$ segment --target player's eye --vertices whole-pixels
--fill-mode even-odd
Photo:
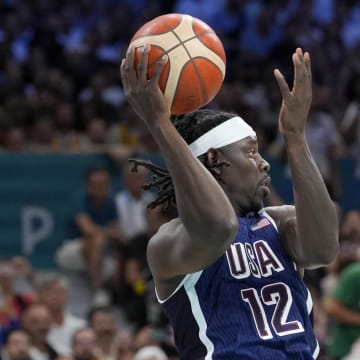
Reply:
[[[248,155],[249,154],[252,156],[254,156],[256,153],[255,149],[252,149],[248,151]]]

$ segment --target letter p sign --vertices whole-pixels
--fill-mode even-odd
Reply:
[[[53,232],[54,226],[54,220],[52,214],[46,209],[42,207],[32,206],[27,206],[22,208],[21,213],[21,220],[22,242],[22,250],[25,255],[31,255],[35,248],[37,244],[43,241]]]

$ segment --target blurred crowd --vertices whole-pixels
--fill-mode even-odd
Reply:
[[[127,360],[178,359],[170,327],[158,304],[153,283],[146,259],[146,247],[149,239],[161,225],[177,215],[174,208],[164,212],[159,208],[148,209],[146,205],[153,200],[153,194],[143,190],[141,186],[146,180],[145,171],[131,172],[128,164],[123,167],[124,189],[115,195],[111,192],[111,175],[106,168],[89,169],[83,188],[74,194],[73,198],[69,199],[71,211],[67,236],[55,255],[58,265],[57,271],[38,271],[23,257],[18,256],[13,258],[0,260],[0,358],[4,360]],[[82,289],[71,287],[72,277],[82,277],[81,287],[90,287],[91,298],[84,300],[76,299],[73,307],[69,301],[70,291],[81,297]]]
[[[315,328],[322,347],[321,359],[341,359],[352,360],[360,358],[360,136],[360,3],[355,0],[173,0],[81,0],[77,1],[19,0],[2,0],[0,6],[0,152],[67,153],[108,153],[122,168],[124,190],[116,195],[111,193],[110,176],[106,169],[92,169],[87,176],[83,191],[68,199],[73,209],[68,236],[55,254],[61,274],[38,274],[22,257],[0,260],[0,331],[2,348],[0,358],[4,360],[37,360],[72,359],[76,360],[115,359],[119,360],[176,359],[171,331],[158,306],[146,261],[145,250],[148,239],[162,224],[177,215],[173,208],[166,213],[145,208],[154,196],[140,188],[148,174],[142,172],[134,173],[122,161],[135,152],[155,153],[157,147],[141,121],[135,115],[125,100],[120,80],[119,65],[133,34],[145,22],[159,15],[172,12],[187,13],[202,19],[213,27],[223,42],[227,57],[227,73],[222,89],[209,106],[239,113],[256,129],[261,152],[272,154],[283,163],[285,174],[291,183],[282,139],[278,136],[277,119],[281,97],[272,71],[278,67],[290,82],[292,75],[291,53],[299,46],[311,53],[313,76],[313,101],[306,130],[310,148],[334,200],[339,200],[342,191],[338,163],[339,156],[349,156],[355,160],[354,178],[357,185],[354,196],[358,198],[358,208],[344,213],[339,207],[341,248],[337,261],[326,269],[307,271],[305,278],[313,295]],[[67,307],[68,281],[73,273],[85,272],[93,292],[87,316],[76,317]],[[113,312],[113,306],[122,309],[123,321],[117,321]],[[274,195],[268,203],[278,204],[284,201]]]
[[[161,14],[172,12],[188,13],[200,18],[212,26],[223,42],[227,57],[227,72],[223,87],[210,106],[239,113],[256,129],[261,142],[262,150],[275,156],[286,164],[282,141],[278,136],[277,117],[281,99],[279,89],[273,75],[273,69],[278,67],[288,79],[292,79],[291,54],[298,45],[311,53],[314,84],[314,97],[307,130],[309,145],[334,198],[342,196],[336,159],[346,154],[356,160],[355,180],[360,184],[360,107],[359,102],[360,4],[352,0],[280,0],[276,1],[196,0],[161,1],[157,0],[53,1],[37,0],[33,1],[5,0],[0,3],[0,150],[8,152],[33,152],[108,153],[120,160],[133,151],[156,152],[157,148],[144,125],[135,115],[125,100],[120,79],[119,64],[135,31],[145,22]],[[360,208],[360,190],[357,195]]]
[[[25,259],[18,257],[1,261],[0,268],[1,301],[0,314],[0,358],[8,360],[110,360],[145,360],[156,359],[160,360],[177,359],[170,328],[164,327],[160,328],[149,324],[135,328],[130,328],[118,322],[110,306],[93,306],[88,312],[86,317],[79,317],[72,314],[66,306],[68,294],[68,283],[67,278],[55,273],[48,273],[39,279],[32,278],[33,272]]]

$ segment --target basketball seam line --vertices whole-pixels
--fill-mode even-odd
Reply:
[[[200,85],[202,98],[202,103],[204,103],[206,98],[206,92],[205,94],[204,84],[200,75],[199,69],[198,68],[195,63],[194,59],[190,56],[190,53],[184,43],[182,45],[184,48],[189,57],[190,61],[192,64],[194,68],[195,73],[198,79]]]
[[[200,73],[187,48],[184,44],[190,40],[194,39],[195,38],[199,38],[199,35],[196,35],[193,37],[184,41],[183,42],[179,36],[178,36],[174,30],[175,29],[177,28],[180,23],[174,28],[169,28],[169,25],[165,22],[161,20],[159,20],[162,24],[170,30],[179,41],[179,45],[178,43],[176,47],[173,48],[180,47],[178,46],[182,45],[186,53],[188,54],[190,62],[191,62],[194,68],[195,74],[197,77],[200,85],[202,98],[202,103],[204,103],[206,96],[203,82],[201,78]],[[178,86],[177,82],[176,87],[174,94],[176,94]],[[171,107],[173,105],[175,97],[174,97],[172,101]],[[203,34],[210,33],[214,33],[212,32],[206,32]],[[169,52],[168,50],[167,53]]]
[[[201,36],[208,34],[214,34],[214,32],[205,32],[198,35],[196,35],[183,41],[182,42],[175,32],[174,34],[180,42],[180,43],[170,48],[162,53],[161,57],[156,58],[153,62],[148,65],[151,66],[155,63],[164,55],[166,55],[181,45],[184,46],[185,43],[190,41]],[[207,44],[202,43],[203,45],[216,54],[216,52],[207,46],[205,45]],[[150,45],[156,47],[157,47],[163,50],[159,45]],[[144,35],[144,37],[148,36],[150,35]],[[190,54],[187,51],[188,55]],[[140,37],[136,39],[136,40],[140,38]],[[201,41],[200,38],[199,41]]]

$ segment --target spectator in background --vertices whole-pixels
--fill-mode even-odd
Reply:
[[[160,348],[156,346],[145,346],[139,350],[135,353],[134,360],[168,360],[168,358],[164,351]]]
[[[59,145],[56,138],[56,132],[55,125],[53,121],[50,117],[45,116],[38,119],[34,122],[31,128],[31,141],[28,147],[28,151],[39,153],[43,153],[54,152],[59,151],[60,146]]]
[[[109,140],[111,144],[119,144],[127,146],[131,148],[133,152],[147,152],[157,150],[157,146],[145,126],[137,116],[127,102],[121,108],[118,121],[110,125],[109,132]]]
[[[25,259],[18,257],[0,261],[0,340],[0,344],[3,342],[7,332],[20,326],[21,321],[21,317],[25,309],[36,299],[36,295],[32,290],[32,269]]]
[[[353,341],[356,337],[357,332],[354,332],[354,328],[359,327],[354,325],[358,321],[358,316],[354,314],[359,311],[356,304],[356,300],[359,282],[359,278],[358,274],[353,276],[348,270],[355,264],[360,265],[360,251],[359,247],[355,247],[347,242],[342,243],[342,244],[340,253],[336,262],[333,267],[338,276],[337,277],[338,281],[335,285],[331,294],[325,297],[325,308],[329,314],[331,319],[330,335],[330,344],[335,352],[344,351],[345,346],[349,350],[351,346],[350,341],[351,336]],[[350,290],[350,285],[351,281],[354,281],[351,290],[346,292],[346,288]],[[338,295],[340,291],[345,291],[342,295]],[[354,316],[350,319],[351,310]],[[341,301],[337,299],[337,296],[341,297]],[[355,341],[354,348],[358,348]],[[347,329],[343,333],[342,329]],[[351,301],[353,304],[348,305]],[[356,270],[352,272],[356,274]],[[343,275],[348,272],[348,275]],[[346,335],[343,337],[339,335]]]
[[[360,212],[354,210],[350,210],[342,215],[339,232],[340,248],[335,261],[325,268],[325,274],[323,274],[322,278],[317,277],[316,285],[320,286],[321,292],[324,297],[331,296],[335,288],[339,278],[339,276],[345,267],[359,260],[360,258]]]
[[[5,339],[4,345],[0,353],[0,360],[31,360],[30,355],[31,339],[30,334],[26,331],[22,329],[12,329],[7,335]]]
[[[359,25],[360,17],[360,4],[356,1],[347,1],[345,5],[349,6],[349,10],[345,17],[342,32],[342,38],[347,48],[352,48],[358,45],[360,41]]]
[[[79,96],[79,101],[82,106],[82,116],[85,123],[90,119],[96,116],[102,117],[108,125],[118,120],[118,110],[116,106],[115,106],[108,90],[110,90],[109,86],[109,82],[108,78],[104,72],[98,72],[91,77],[89,86],[82,90]],[[123,97],[123,95],[117,94],[119,95]]]
[[[106,256],[110,251],[112,245],[116,246],[123,241],[123,236],[119,228],[116,207],[111,190],[111,180],[109,172],[105,169],[101,168],[94,168],[89,171],[86,177],[86,182],[85,189],[79,192],[74,195],[68,238],[62,246],[58,249],[56,256],[58,264],[65,270],[74,271],[88,272],[90,279],[91,285],[95,292],[93,300],[93,304],[107,304],[110,300],[108,295],[104,288],[104,284],[103,277],[104,271],[112,267],[110,256]]]
[[[135,335],[134,342],[134,346],[136,350],[138,350],[146,346],[156,346],[160,347],[162,338],[158,336],[160,333],[156,331],[156,328],[152,326],[148,325],[138,329],[138,330]]]
[[[25,132],[22,127],[16,126],[10,126],[7,131],[5,140],[4,149],[5,151],[17,153],[24,152],[26,151],[26,136]]]
[[[133,360],[134,353],[133,346],[133,335],[130,331],[125,329],[120,329],[122,330],[118,331],[114,338],[112,345],[112,358],[115,360]]]
[[[160,226],[174,218],[177,217],[177,211],[174,207],[170,207],[165,211],[160,205],[152,209],[148,208],[144,209],[145,222],[145,226],[142,232],[138,233],[133,237],[131,239],[127,245],[126,250],[126,254],[127,258],[136,260],[139,264],[140,269],[145,273],[147,273],[150,277],[149,273],[146,256],[146,250],[149,239],[157,232]]]
[[[4,107],[12,125],[12,126],[19,127],[25,129],[28,124],[31,114],[28,102],[24,97],[18,95],[14,96],[16,95],[7,97],[4,103]]]
[[[99,153],[103,152],[103,153],[107,151],[109,145],[107,141],[107,125],[103,118],[98,117],[94,117],[87,122],[85,134],[82,137],[79,146],[79,151],[87,153]]]
[[[358,210],[353,209],[346,212],[343,217],[342,224],[340,230],[340,238],[342,242],[345,241],[349,241],[356,244],[357,243],[360,247],[360,211]]]
[[[76,331],[73,336],[72,345],[72,356],[73,360],[98,360],[102,359],[99,353],[96,341],[96,337],[95,333],[92,329],[88,328],[84,328]]]
[[[50,274],[44,277],[38,284],[39,300],[47,306],[51,313],[52,319],[52,324],[47,337],[48,342],[56,351],[60,356],[67,356],[71,354],[71,343],[72,337],[76,330],[83,328],[86,324],[85,320],[77,317],[66,311],[66,307],[68,292],[68,284],[66,278],[60,275],[54,274]]]
[[[96,336],[96,341],[100,351],[100,355],[103,360],[113,360],[112,347],[113,342],[115,337],[117,328],[116,325],[115,320],[110,307],[96,307],[90,310],[88,317],[88,321],[90,328],[92,328]]]
[[[355,202],[353,205],[358,209],[360,209],[360,103],[359,99],[357,99],[348,104],[340,123],[340,130],[348,147],[350,155],[354,158],[355,162],[354,176],[356,184],[356,188],[354,192],[355,196]]]
[[[358,260],[354,263],[347,266],[341,273],[336,287],[331,296],[325,298],[324,305],[325,309],[333,322],[330,329],[329,354],[333,360],[340,360],[350,353],[352,346],[360,336],[360,257],[358,253]]]
[[[146,181],[146,177],[147,173],[146,169],[140,168],[136,171],[132,171],[132,165],[127,163],[123,166],[121,174],[122,174],[123,183],[124,187],[122,191],[115,195],[115,201],[119,217],[120,226],[125,236],[125,243],[129,243],[132,238],[137,235],[146,232],[146,226],[147,228],[145,213],[146,207],[154,198],[152,193],[144,190],[142,186]]]
[[[283,34],[283,27],[280,21],[278,21],[278,13],[269,10],[266,6],[258,10],[255,20],[248,19],[247,24],[239,39],[239,44],[242,49],[258,56],[265,58],[267,54],[269,54],[272,48],[276,46],[281,41]]]
[[[48,342],[47,337],[51,328],[52,321],[50,312],[46,305],[37,303],[39,304],[33,304],[27,308],[23,315],[22,322],[24,328],[30,333],[32,340],[32,345],[30,349],[30,356],[32,360],[55,360],[59,355],[54,349]]]
[[[76,119],[73,104],[65,102],[56,107],[56,112],[55,121],[57,132],[56,137],[56,141],[59,145],[59,151],[70,152],[76,152],[79,150],[80,140],[80,135],[76,128]]]
[[[341,193],[340,182],[340,178],[338,164],[338,158],[342,149],[342,140],[338,129],[337,128],[335,120],[327,110],[325,104],[329,103],[329,88],[317,86],[314,90],[316,94],[313,101],[305,131],[310,150],[327,186],[331,197],[335,200],[339,199]]]
[[[159,348],[164,351],[167,355],[172,357],[177,355],[177,351],[171,343],[169,330],[165,329],[158,328],[151,326],[145,326],[139,329],[135,335],[134,344],[134,348],[138,351],[146,347],[155,347]]]
[[[124,274],[126,279],[125,283],[127,283],[129,300],[125,306],[126,312],[130,321],[135,321],[139,324],[149,323],[153,325],[157,325],[162,324],[164,317],[162,311],[155,294],[153,280],[147,263],[146,254],[147,245],[151,237],[157,232],[161,225],[177,217],[177,211],[175,207],[169,207],[165,212],[160,205],[154,209],[146,208],[146,217],[147,229],[146,233],[140,234],[134,237],[128,245],[126,251],[125,270]],[[141,318],[141,311],[136,311],[135,302],[130,300],[132,298],[137,299],[139,304],[143,303],[145,312],[143,321]],[[141,285],[143,281],[144,293],[140,293]]]
[[[360,336],[353,344],[350,353],[342,360],[356,360],[360,359]]]
[[[119,274],[120,280],[112,283],[112,289],[116,303],[120,305],[124,311],[127,321],[137,327],[141,327],[149,322],[149,311],[152,311],[151,319],[155,322],[154,317],[158,317],[159,306],[154,293],[148,294],[153,287],[147,285],[151,278],[151,274],[149,270],[146,258],[146,252],[148,241],[157,231],[161,225],[176,217],[176,209],[171,207],[165,213],[160,206],[153,209],[147,208],[145,202],[143,205],[143,214],[145,222],[143,226],[143,230],[128,240],[124,247],[124,262],[122,272]]]

